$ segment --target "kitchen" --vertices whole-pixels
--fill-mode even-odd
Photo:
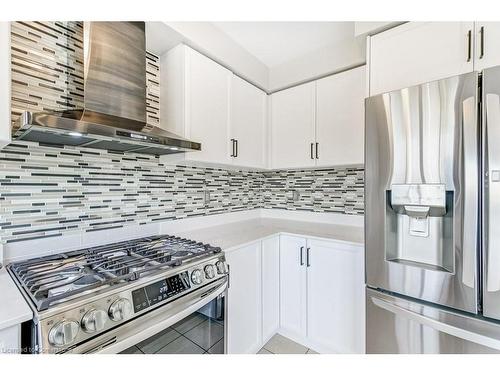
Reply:
[[[0,200],[0,291],[10,302],[0,309],[0,348],[3,353],[114,354],[205,354],[311,354],[500,353],[500,311],[495,232],[495,184],[499,179],[495,155],[500,56],[494,47],[500,22],[459,21],[325,22],[16,21],[0,22],[0,117]]]

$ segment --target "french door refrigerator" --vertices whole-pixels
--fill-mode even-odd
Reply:
[[[366,335],[366,353],[500,353],[500,66],[480,72],[470,73],[378,95],[366,99],[365,160]]]

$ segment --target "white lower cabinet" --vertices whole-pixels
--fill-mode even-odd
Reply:
[[[361,247],[328,241],[314,240],[308,240],[307,244],[309,251],[307,273],[307,338],[316,345],[317,351],[331,353],[364,353],[364,291],[363,252]]]
[[[297,336],[301,337],[306,335],[306,286],[305,280],[306,276],[305,257],[305,253],[307,244],[305,238],[296,236],[284,235],[280,237],[280,328],[284,330],[286,335],[295,337]]]
[[[263,343],[267,342],[279,329],[280,319],[280,271],[280,251],[279,236],[276,236],[262,240],[262,335]]]
[[[281,296],[280,331],[291,338],[322,353],[364,353],[364,284],[363,247],[333,241],[309,239],[294,236],[282,235],[280,239],[280,286]]]
[[[227,301],[228,305],[227,324],[227,352],[230,354],[242,354],[255,352],[260,349],[262,340],[262,322],[261,303],[262,299],[261,286],[261,243],[257,242],[232,251],[226,254],[226,260],[230,268],[230,284]]]
[[[279,236],[276,235],[226,253],[226,260],[230,268],[230,286],[228,290],[227,339],[227,353],[234,354],[255,353],[279,330],[279,313],[280,309],[279,300],[279,265],[280,257]]]
[[[321,240],[292,235],[275,235],[231,251],[225,254],[230,268],[230,286],[228,290],[227,337],[227,352],[231,354],[256,353],[275,333],[280,333],[321,353],[364,353],[364,280],[363,247],[330,240]]]

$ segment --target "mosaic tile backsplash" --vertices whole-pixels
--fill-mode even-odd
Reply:
[[[256,172],[185,166],[167,166],[159,164],[158,157],[138,154],[116,154],[102,150],[82,149],[71,147],[58,148],[42,146],[36,143],[17,141],[0,150],[0,237],[3,242],[11,242],[51,236],[59,236],[72,231],[95,231],[135,224],[143,224],[161,220],[170,220],[258,208],[271,208],[352,214],[363,214],[363,168]]]
[[[74,109],[83,107],[84,95],[83,22],[72,21],[40,22],[11,22],[11,70],[12,76],[11,117],[14,122],[23,111],[38,111]],[[148,125],[158,125],[160,116],[159,57],[147,51],[146,56],[146,112]]]
[[[94,231],[152,222],[259,208],[271,208],[352,214],[363,214],[363,168],[339,169],[255,172],[184,166],[166,166],[159,164],[158,157],[135,154],[122,155],[101,150],[50,147],[28,142],[15,142],[0,151],[0,241],[9,242],[57,236],[74,231]],[[13,22],[11,31],[12,75],[12,116],[13,122],[22,111],[61,110],[82,107],[84,98],[83,85],[83,22]],[[160,117],[159,63],[157,55],[146,53],[147,121],[149,125],[158,125]]]

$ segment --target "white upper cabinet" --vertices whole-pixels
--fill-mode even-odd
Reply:
[[[201,144],[202,150],[198,152],[189,152],[180,156],[181,160],[194,161],[212,164],[233,165],[245,167],[266,168],[266,143],[267,97],[266,93],[236,76],[232,72],[205,56],[185,45],[179,45],[161,56],[160,114],[160,127]],[[162,160],[168,162],[169,158],[174,161],[178,161],[177,156],[168,156]]]
[[[473,71],[474,51],[474,22],[410,22],[376,35],[370,38],[370,54],[369,58],[370,72],[370,96],[448,77]]]
[[[10,106],[11,88],[10,56],[10,22],[0,22],[0,99],[0,149],[11,142],[11,134],[10,130],[11,126],[11,110]]]
[[[249,83],[238,77],[233,74],[231,89],[230,101],[231,105],[230,116],[230,136],[231,156],[235,165],[247,167],[262,168],[266,167],[266,143],[267,137],[266,130],[267,108],[267,94]]]
[[[315,81],[278,92],[271,95],[271,168],[286,168],[311,167],[315,165],[314,147],[315,141]]]
[[[475,43],[475,70],[479,71],[489,67],[500,65],[500,48],[498,48],[500,41],[500,22],[476,22],[475,27],[476,36]]]
[[[160,110],[161,116],[160,126],[165,129],[189,139],[202,144],[202,150],[198,152],[189,152],[184,155],[187,160],[227,164],[231,164],[229,141],[229,122],[230,104],[229,99],[232,76],[231,72],[208,58],[186,46],[181,45],[166,53],[161,59],[161,77],[160,94],[161,106]]]
[[[361,66],[317,81],[316,106],[316,145],[315,156],[318,156],[316,166],[356,165],[364,163],[364,109],[365,87],[365,67]]]

